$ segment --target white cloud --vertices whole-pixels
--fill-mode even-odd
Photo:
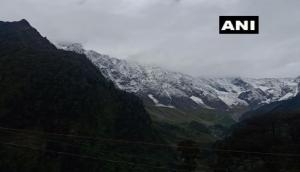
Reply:
[[[88,48],[95,49],[103,53],[122,58],[127,58],[146,63],[152,63],[173,70],[179,71],[197,76],[240,76],[263,77],[277,77],[296,76],[300,74],[300,62],[298,45],[300,44],[300,0],[289,0],[285,1],[279,0],[217,0],[213,1],[209,0],[62,0],[2,0],[0,8],[0,20],[18,20],[25,18],[43,34],[53,41],[62,41],[81,42]],[[260,35],[218,35],[218,19],[219,15],[260,15]]]

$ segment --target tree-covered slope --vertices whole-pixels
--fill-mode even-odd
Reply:
[[[23,20],[19,22],[0,22],[0,143],[0,171],[109,171],[130,171],[136,168],[144,168],[130,164],[106,162],[110,158],[120,162],[120,157],[116,157],[115,153],[124,153],[153,157],[162,152],[151,152],[151,148],[124,142],[112,142],[117,139],[131,141],[148,141],[155,142],[159,140],[153,131],[151,121],[142,104],[141,100],[135,96],[116,89],[113,84],[105,79],[100,72],[84,55],[56,49],[47,39],[42,37],[27,21]],[[140,163],[146,161],[138,158],[123,158],[121,160]],[[109,138],[114,140],[102,140],[97,138]],[[97,159],[100,154],[104,160]],[[104,149],[107,153],[101,153]],[[73,136],[84,136],[78,138]]]
[[[215,147],[217,155],[217,163],[215,167],[223,168],[226,171],[253,172],[251,171],[274,172],[295,172],[300,170],[300,97],[299,95],[294,98],[264,106],[252,112],[247,113],[248,117],[238,124],[234,126],[232,136],[216,143]]]

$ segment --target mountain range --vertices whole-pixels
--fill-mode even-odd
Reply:
[[[231,113],[234,118],[238,119],[243,112],[257,108],[263,105],[292,98],[298,94],[300,78],[264,78],[260,79],[236,77],[218,78],[205,78],[195,77],[188,75],[163,69],[159,67],[147,65],[142,65],[135,62],[123,60],[101,54],[92,50],[85,50],[82,45],[77,43],[69,44],[58,44],[59,48],[76,52],[81,54],[85,54],[101,71],[105,77],[112,81],[118,88],[135,94],[142,98],[146,103],[157,107],[161,107],[177,109],[184,111],[188,111],[192,109],[206,109]]]

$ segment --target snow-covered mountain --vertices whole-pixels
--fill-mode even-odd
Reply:
[[[232,111],[236,111],[244,109],[251,108],[276,101],[288,99],[298,94],[298,90],[300,78],[267,78],[263,79],[243,78],[199,78],[176,72],[169,71],[158,67],[143,65],[118,59],[89,50],[84,50],[80,44],[59,44],[59,48],[84,54],[102,71],[103,75],[114,82],[116,86],[123,90],[137,94],[147,103],[157,106],[170,108],[189,109],[201,108],[221,110]]]

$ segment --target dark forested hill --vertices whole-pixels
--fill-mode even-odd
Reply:
[[[294,98],[264,106],[252,112],[248,112],[243,121],[233,127],[233,131],[232,136],[218,142],[215,146],[217,158],[217,165],[215,166],[228,171],[236,172],[250,172],[254,171],[259,172],[275,172],[279,171],[288,172],[293,172],[300,171],[300,97],[299,95]]]
[[[47,39],[42,37],[26,20],[16,22],[0,22],[0,145],[0,171],[54,171],[130,171],[141,167],[130,164],[114,163],[106,159],[117,161],[143,162],[140,158],[117,157],[115,153],[128,152],[135,155],[154,156],[159,153],[151,153],[149,148],[141,147],[137,145],[98,139],[102,138],[119,139],[133,141],[149,141],[154,142],[158,140],[154,133],[149,115],[145,111],[140,99],[133,95],[116,89],[111,82],[107,81],[96,67],[83,55],[56,49]],[[96,160],[100,154],[105,161]],[[145,171],[154,169],[142,169]]]

